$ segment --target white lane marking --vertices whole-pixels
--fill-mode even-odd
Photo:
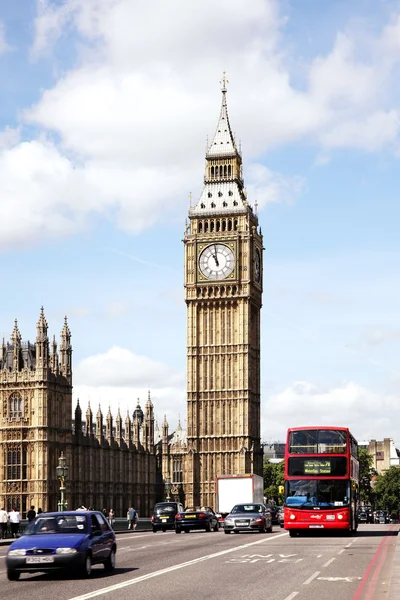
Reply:
[[[363,578],[361,577],[354,576],[351,576],[347,577],[318,577],[318,580],[324,581],[337,582],[347,582],[352,583],[355,581],[360,580]]]
[[[335,557],[334,557],[330,559],[321,567],[325,568],[323,567],[328,567],[335,559]]]
[[[291,600],[297,595],[298,595],[299,592],[295,591],[296,592],[291,593],[289,596],[284,599],[285,600]]]
[[[340,552],[339,550],[337,554],[339,555],[343,553],[344,551],[345,553],[345,548],[341,549]]]
[[[307,585],[311,583],[320,573],[318,570],[317,572],[316,572],[304,582],[303,581],[303,585]]]
[[[287,533],[283,533],[278,535],[239,546],[215,553],[204,556],[157,571],[123,582],[79,596],[71,598],[70,600],[86,600],[124,588],[155,577],[189,566],[230,553],[242,550],[255,545],[268,542],[287,535]]]

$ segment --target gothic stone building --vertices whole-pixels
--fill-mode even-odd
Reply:
[[[128,413],[123,423],[119,410],[114,424],[110,409],[104,421],[100,407],[94,420],[90,406],[83,421],[79,400],[75,410],[75,420],[72,419],[72,358],[71,335],[66,318],[62,331],[59,352],[55,338],[49,343],[47,322],[42,308],[37,326],[36,343],[23,342],[16,321],[9,344],[3,340],[0,356],[0,462],[3,471],[0,480],[0,505],[9,509],[15,505],[24,515],[31,504],[46,510],[56,510],[60,492],[55,469],[62,451],[66,457],[68,470],[66,497],[69,507],[73,509],[82,504],[100,509],[113,507],[117,515],[123,515],[132,503],[142,515],[148,515],[155,502],[154,413],[149,393],[144,413],[138,404],[131,418]]]

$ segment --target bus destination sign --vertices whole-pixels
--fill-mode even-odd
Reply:
[[[331,475],[331,460],[320,460],[310,459],[308,460],[304,460],[304,475]]]

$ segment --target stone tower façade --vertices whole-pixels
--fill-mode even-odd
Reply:
[[[198,202],[189,212],[190,223],[185,232],[185,298],[187,306],[187,453],[184,472],[185,505],[203,505],[216,506],[216,475],[256,473],[262,476],[262,450],[260,444],[260,311],[262,303],[262,260],[263,242],[257,216],[247,201],[242,172],[242,156],[236,145],[229,122],[226,98],[226,78],[222,82],[222,104],[217,129],[213,140],[207,151],[203,191]]]
[[[113,507],[118,516],[125,516],[128,506],[133,504],[141,515],[149,514],[154,504],[156,495],[156,462],[154,448],[154,411],[149,392],[144,411],[137,405],[131,417],[128,413],[123,421],[119,411],[114,421],[110,409],[104,419],[100,406],[94,417],[89,405],[83,420],[79,399],[72,420],[72,357],[71,334],[66,318],[61,334],[59,351],[55,339],[49,342],[47,322],[42,308],[37,326],[36,343],[23,342],[16,322],[9,343],[3,341],[0,351],[0,464],[2,468],[0,479],[0,505],[9,510],[15,505],[24,516],[31,504],[46,510],[56,510],[59,497],[59,483],[56,476],[56,468],[61,451],[66,456],[68,469],[66,496],[69,508],[73,509],[82,504],[99,509]]]

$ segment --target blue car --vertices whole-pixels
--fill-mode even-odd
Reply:
[[[45,572],[63,569],[75,574],[85,577],[91,577],[92,565],[102,563],[107,571],[111,571],[115,568],[116,552],[116,545],[115,534],[102,513],[95,511],[69,511],[71,512],[42,513],[36,517],[34,521],[26,527],[22,536],[13,542],[9,548],[6,558],[7,575],[9,580],[18,580],[22,572]]]

